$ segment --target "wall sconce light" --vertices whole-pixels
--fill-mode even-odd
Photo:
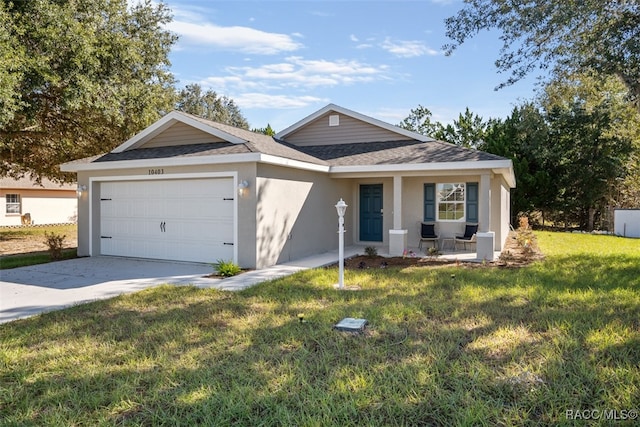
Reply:
[[[249,184],[246,180],[242,180],[238,185],[238,192],[239,196],[244,196],[248,190],[249,186]]]
[[[80,198],[82,197],[83,191],[84,193],[87,189],[86,185],[82,185],[78,184],[77,189],[77,197]]]

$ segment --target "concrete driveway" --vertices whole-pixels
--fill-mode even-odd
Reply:
[[[207,264],[181,263],[165,261],[133,259],[103,256],[80,258],[6,270],[0,270],[0,324],[38,314],[100,299],[105,299],[162,284],[193,285],[202,288],[214,288],[227,291],[239,291],[263,282],[287,276],[303,270],[322,266],[337,262],[337,251],[332,251],[258,270],[248,271],[233,277],[222,279],[205,277],[213,272],[213,267]],[[362,252],[360,247],[348,247],[344,249],[346,258]]]
[[[213,272],[213,268],[209,265],[107,257],[88,257],[0,271],[0,323],[31,316],[42,312],[54,310],[99,299],[104,299],[123,294],[137,291],[164,283],[179,284],[192,284],[203,287],[215,287],[221,284],[223,280],[203,277]]]

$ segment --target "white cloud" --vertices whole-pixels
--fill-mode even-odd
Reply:
[[[297,50],[304,46],[294,40],[287,34],[271,33],[247,27],[237,26],[223,27],[208,23],[199,23],[176,20],[168,24],[167,28],[180,36],[179,44],[196,45],[204,47],[253,54],[271,55],[283,52],[289,52]]]
[[[297,56],[287,57],[283,62],[267,64],[255,67],[245,66],[226,68],[228,75],[207,77],[201,84],[227,93],[251,90],[277,90],[287,88],[298,88],[305,89],[317,87],[329,87],[369,82],[388,79],[388,67],[384,65],[374,66],[354,60],[310,60]]]
[[[322,98],[311,96],[276,95],[260,93],[245,93],[238,96],[234,96],[234,101],[242,108],[250,109],[255,108],[284,109],[303,108],[321,102],[326,103],[330,102],[326,98]]]
[[[422,56],[427,55],[433,56],[441,54],[440,52],[427,46],[423,42],[414,40],[408,41],[393,41],[389,38],[386,38],[380,45],[380,47],[396,56],[405,58]]]
[[[350,36],[350,40],[353,42],[359,42],[359,40],[356,35],[351,34]]]

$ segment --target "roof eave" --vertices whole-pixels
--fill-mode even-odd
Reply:
[[[179,158],[179,166],[189,166],[223,164],[244,163],[265,163],[295,168],[299,169],[312,170],[323,172],[329,172],[329,166],[316,164],[287,158],[259,153],[245,153],[241,154],[233,154],[187,157]],[[75,163],[71,162],[60,165],[60,169],[65,172],[75,172],[115,170],[138,168],[153,168],[177,166],[176,158],[156,158],[154,159],[124,160],[117,161],[82,163]]]
[[[387,164],[373,165],[354,165],[332,166],[329,172],[333,175],[344,175],[345,177],[350,174],[373,173],[385,172],[389,173],[396,172],[400,173],[405,172],[434,172],[457,171],[469,172],[489,170],[496,174],[502,175],[510,188],[515,188],[516,184],[515,177],[511,160],[507,159],[503,160],[476,161],[454,162],[420,163]]]

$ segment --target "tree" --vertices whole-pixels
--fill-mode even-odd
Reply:
[[[259,133],[270,136],[275,136],[276,132],[268,123],[266,128],[256,128],[252,129],[252,132]]]
[[[503,48],[495,64],[500,71],[510,71],[511,75],[500,87],[515,83],[536,68],[547,69],[552,63],[556,76],[569,76],[578,71],[594,70],[601,74],[618,76],[626,85],[632,98],[640,110],[640,23],[640,3],[635,0],[589,0],[577,1],[555,0],[465,0],[465,6],[454,16],[446,19],[447,35],[454,42],[444,47],[449,55],[461,44],[481,31],[496,28],[502,31]]]
[[[173,77],[169,70],[168,54],[177,37],[162,27],[172,19],[166,5],[149,0],[129,6],[127,0],[43,0],[8,2],[0,0],[0,116],[0,176],[19,177],[29,172],[38,179],[44,176],[59,180],[74,179],[59,172],[58,164],[77,158],[94,155],[109,150],[150,124],[172,108],[174,98]]]
[[[551,167],[550,154],[547,146],[549,130],[544,115],[534,103],[528,102],[514,108],[510,116],[504,120],[490,120],[485,136],[485,140],[478,148],[485,151],[511,159],[513,164],[517,185],[511,194],[511,222],[517,225],[517,217],[522,214],[531,215],[535,212],[541,212],[544,224],[545,213],[551,212],[554,208],[554,203],[557,191],[556,182],[550,174]]]
[[[562,191],[557,208],[587,229],[592,229],[599,218],[607,215],[607,206],[624,206],[639,195],[639,176],[635,173],[640,145],[640,113],[627,101],[625,85],[616,77],[603,78],[595,73],[579,73],[563,79],[556,79],[546,86],[539,101],[547,113],[547,119],[552,133],[551,140],[557,153],[559,175]]]
[[[432,114],[429,109],[421,105],[416,108],[411,110],[409,116],[404,119],[398,126],[404,129],[435,138],[437,138],[436,135],[442,129],[442,125],[438,122],[431,122]]]
[[[249,129],[248,123],[233,100],[225,96],[219,97],[216,92],[211,90],[203,91],[199,84],[190,84],[177,93],[178,100],[176,104],[176,109],[191,114],[210,120],[221,123],[244,129]]]
[[[450,124],[446,126],[439,122],[432,122],[432,114],[429,109],[421,105],[416,108],[411,110],[410,115],[403,120],[398,126],[404,129],[419,133],[430,137],[457,145],[469,148],[476,148],[484,138],[484,134],[488,124],[479,116],[471,112],[467,106],[465,113],[460,113],[458,119],[453,121],[453,125]]]
[[[458,119],[453,121],[453,125],[450,124],[444,127],[440,124],[440,129],[436,132],[437,138],[452,143],[459,146],[470,148],[477,148],[485,138],[485,134],[488,123],[484,122],[481,116],[472,113],[467,106],[464,113],[460,113]]]

